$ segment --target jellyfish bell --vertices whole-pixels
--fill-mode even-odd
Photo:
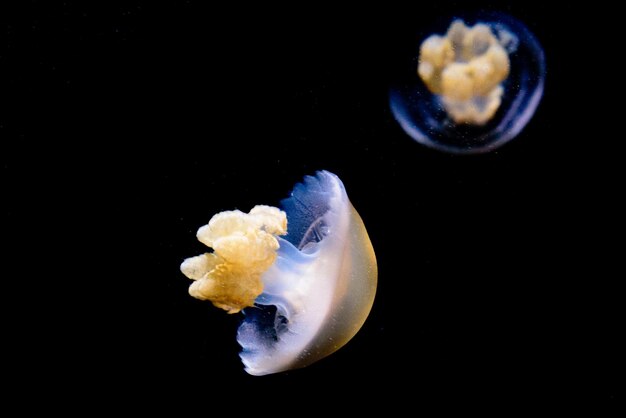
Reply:
[[[327,171],[320,171],[313,177],[306,177],[281,204],[284,211],[266,206],[256,207],[247,214],[237,211],[220,213],[198,231],[198,239],[213,248],[214,252],[185,260],[181,266],[182,272],[194,281],[189,289],[192,296],[212,301],[214,305],[233,313],[243,310],[244,318],[236,337],[242,348],[240,356],[247,372],[253,375],[264,375],[307,366],[341,348],[356,334],[365,321],[372,307],[377,283],[377,267],[373,248],[362,220],[350,202],[343,184],[337,176]]]
[[[522,23],[511,17],[500,13],[484,13],[473,16],[453,19],[437,32],[427,34],[416,49],[417,65],[407,66],[411,71],[399,72],[390,90],[390,107],[395,118],[406,133],[419,143],[444,152],[466,154],[489,152],[505,144],[518,135],[533,115],[542,97],[545,73],[545,62],[543,50],[535,37]]]

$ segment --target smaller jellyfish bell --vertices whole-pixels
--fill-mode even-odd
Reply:
[[[544,55],[539,43],[523,24],[508,16],[500,14],[491,14],[472,20],[454,19],[444,34],[432,34],[421,42],[416,71],[411,74],[400,74],[396,83],[390,90],[390,103],[393,114],[404,130],[419,143],[446,152],[461,154],[488,152],[501,146],[515,137],[532,117],[542,96],[545,70]]]
[[[247,372],[253,375],[264,375],[307,366],[329,355],[343,346],[358,332],[371,310],[377,285],[377,266],[373,249],[362,220],[348,199],[343,183],[335,174],[321,170],[313,177],[308,175],[303,183],[296,185],[290,197],[281,202],[283,210],[268,206],[257,206],[247,213],[235,210],[218,213],[197,232],[197,238],[214,251],[186,259],[181,266],[181,271],[193,281],[189,289],[190,296],[210,301],[216,306],[230,313],[244,312],[244,319],[238,331],[237,340],[243,349],[240,356]]]

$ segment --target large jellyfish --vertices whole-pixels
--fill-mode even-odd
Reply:
[[[446,152],[463,154],[488,152],[501,146],[517,136],[534,114],[543,93],[545,66],[543,50],[537,40],[521,22],[502,14],[487,14],[470,20],[454,19],[445,33],[428,35],[420,44],[417,65],[413,64],[411,73],[401,74],[390,92],[390,103],[393,114],[406,133],[421,144]]]
[[[238,331],[238,341],[243,348],[240,356],[247,372],[253,375],[264,375],[306,366],[338,350],[356,334],[365,321],[372,307],[377,284],[377,267],[373,248],[361,218],[349,201],[343,184],[337,176],[322,170],[313,177],[306,177],[303,183],[296,185],[290,197],[281,202],[283,210],[269,206],[257,206],[247,213],[235,210],[219,213],[197,231],[197,238],[214,251],[186,259],[181,266],[181,271],[193,281],[188,292],[196,298],[209,301],[230,313],[244,312],[244,319]]]

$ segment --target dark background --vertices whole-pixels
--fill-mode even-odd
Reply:
[[[344,399],[347,386],[363,397],[415,408],[501,401],[512,406],[538,400],[588,399],[610,405],[621,392],[617,389],[618,271],[609,265],[620,253],[606,238],[619,234],[618,207],[620,167],[614,128],[622,123],[610,115],[610,105],[592,94],[611,89],[611,73],[597,63],[607,31],[594,32],[605,9],[512,5],[500,2],[360,6],[344,9],[312,3],[285,7],[237,4],[224,9],[198,1],[132,2],[22,2],[19,10],[6,14],[6,47],[1,56],[4,101],[1,121],[4,235],[9,241],[4,268],[19,270],[3,283],[7,309],[6,329],[14,332],[15,356],[8,359],[24,368],[12,383],[20,391],[56,388],[62,375],[69,384],[66,395],[101,401],[137,396],[144,389],[150,402],[165,402],[179,393],[194,403],[219,402],[223,388],[266,396],[271,405],[284,399]],[[239,320],[187,295],[188,280],[178,271],[182,259],[205,251],[194,234],[215,212],[236,208],[246,211],[256,204],[276,205],[302,177],[322,168],[338,174],[368,229],[379,263],[379,287],[373,311],[360,333],[337,353],[305,369],[259,378],[246,375],[239,361],[235,333]],[[515,140],[493,153],[475,156],[451,156],[424,148],[405,135],[388,110],[387,89],[399,67],[414,53],[421,27],[475,9],[504,11],[523,21],[544,45],[548,68],[544,98],[531,122]],[[92,390],[98,383],[111,381],[104,390]],[[255,411],[244,402],[238,410]]]

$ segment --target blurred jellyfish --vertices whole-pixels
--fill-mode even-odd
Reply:
[[[390,105],[394,116],[406,133],[421,144],[446,152],[461,154],[480,153],[492,151],[511,140],[523,129],[534,113],[543,93],[545,66],[543,50],[536,39],[521,22],[502,14],[489,14],[470,20],[454,19],[444,34],[432,34],[421,42],[417,63],[412,65],[410,73],[400,74],[390,93]]]
[[[197,238],[214,251],[186,259],[181,266],[181,271],[193,281],[188,292],[198,299],[207,300],[230,313],[244,312],[245,318],[238,331],[238,341],[243,348],[240,356],[247,372],[253,375],[264,375],[306,366],[332,353],[343,346],[358,332],[371,310],[377,285],[377,267],[374,252],[361,218],[351,204],[341,180],[332,173],[321,171],[295,187],[290,197],[281,202],[284,210],[269,206],[256,206],[248,213],[229,211],[215,214],[207,225],[198,229]]]

